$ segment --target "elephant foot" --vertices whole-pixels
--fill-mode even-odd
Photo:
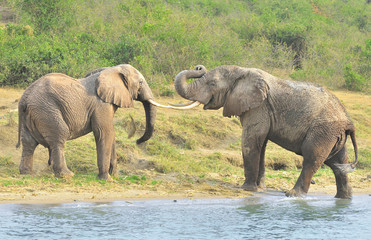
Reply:
[[[289,190],[291,191],[286,191],[285,195],[288,197],[301,197],[306,195],[306,193],[301,191],[298,191],[294,189]]]
[[[107,173],[105,174],[99,174],[97,177],[98,179],[105,180],[108,182],[114,182],[114,181],[111,176]]]
[[[20,174],[24,175],[26,174],[30,174],[30,176],[33,172],[33,168],[31,163],[30,165],[28,161],[21,160],[21,162],[19,166],[19,170]]]
[[[60,178],[69,179],[67,178],[72,178],[74,175],[74,173],[68,169],[63,169],[60,171],[55,171],[55,177]]]
[[[338,191],[336,195],[335,194],[335,198],[347,199],[351,199],[352,197],[352,190],[351,188],[346,191]]]
[[[255,184],[249,184],[245,182],[241,187],[242,189],[248,191],[257,192],[258,190],[258,186]]]
[[[26,174],[31,175],[33,172],[33,170],[28,168],[20,168],[22,167],[19,168],[20,174],[24,175],[28,175]]]

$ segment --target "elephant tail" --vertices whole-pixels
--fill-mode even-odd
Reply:
[[[21,143],[21,133],[23,125],[23,114],[26,107],[26,106],[22,104],[22,98],[20,102],[19,101],[18,112],[18,141],[16,145],[17,150],[20,147]]]
[[[358,149],[356,141],[355,132],[355,130],[353,126],[352,128],[346,131],[346,134],[350,136],[353,145],[355,156],[355,160],[353,163],[345,164],[336,164],[336,165],[342,172],[346,173],[353,172],[356,168],[357,163],[358,165]]]
[[[350,132],[349,130],[349,134],[351,138],[354,150],[355,156],[355,161],[352,163],[351,164],[352,169],[355,169],[357,164],[358,164],[358,149],[355,136],[355,132],[353,128]]]

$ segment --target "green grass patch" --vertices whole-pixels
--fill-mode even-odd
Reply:
[[[6,176],[13,175],[18,173],[18,166],[13,162],[12,157],[8,156],[0,156],[0,176]]]
[[[125,183],[129,182],[131,183],[143,185],[144,184],[147,182],[147,177],[143,175],[144,176],[132,175],[130,176],[121,176],[115,179],[118,183]],[[155,181],[151,181],[151,184],[154,185],[158,182]]]

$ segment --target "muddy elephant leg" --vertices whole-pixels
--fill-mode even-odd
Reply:
[[[110,162],[109,173],[111,176],[115,176],[117,172],[117,159],[115,149],[115,141],[113,141],[112,148],[112,150]]]
[[[291,197],[297,197],[305,195],[308,192],[311,180],[314,174],[319,168],[324,161],[324,158],[311,157],[307,156],[309,157],[304,157],[303,163],[303,167],[300,175],[294,187],[290,191],[286,192],[286,196]]]
[[[256,131],[249,129],[243,132],[242,137],[242,152],[243,156],[244,168],[245,181],[242,187],[244,190],[251,191],[258,191],[258,186],[262,186],[264,183],[264,174],[265,170],[264,165],[264,161],[265,160],[261,161],[263,155],[264,160],[264,151],[265,147],[264,144],[266,141],[266,136],[258,135],[260,136],[255,135]]]
[[[322,165],[329,155],[332,149],[336,142],[336,140],[330,141],[327,136],[321,139],[317,136],[315,140],[311,139],[306,140],[302,146],[303,160],[303,167],[300,175],[294,187],[290,191],[286,192],[286,196],[290,197],[294,197],[301,196],[307,194],[313,176],[316,172]]]
[[[337,194],[334,196],[337,198],[351,198],[352,196],[352,189],[350,185],[348,180],[347,173],[345,173],[335,165],[338,164],[344,164],[348,163],[348,156],[345,145],[339,152],[325,162],[325,164],[329,166],[333,171],[335,176],[337,188]]]
[[[22,155],[20,164],[19,168],[20,174],[32,174],[33,170],[33,155],[36,148],[38,144],[34,138],[30,135],[29,131],[25,128],[23,128],[22,131]]]
[[[245,148],[243,146],[242,154],[243,152],[244,171],[245,181],[243,185],[242,184],[242,189],[249,191],[257,191],[258,189],[257,181],[259,168],[259,159],[258,154],[254,153],[252,153]]]
[[[261,150],[259,166],[259,171],[257,181],[257,185],[259,189],[264,191],[266,189],[265,180],[265,152],[268,139],[267,141],[266,139]]]
[[[258,109],[252,109],[240,117],[241,125],[243,126],[242,139],[241,137],[242,152],[244,165],[244,169],[245,181],[241,188],[250,191],[257,191],[259,187],[264,187],[264,177],[265,171],[264,160],[265,148],[267,141],[267,136],[270,128],[269,117],[265,112]]]
[[[66,164],[65,158],[64,155],[64,144],[60,143],[61,144],[55,144],[49,147],[50,162],[52,163],[52,167],[55,175],[56,177],[65,178],[69,178],[73,176],[73,172],[69,170]]]

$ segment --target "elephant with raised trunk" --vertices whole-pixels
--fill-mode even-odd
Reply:
[[[350,198],[352,194],[351,188],[348,182],[347,173],[353,171],[358,160],[354,126],[344,107],[336,97],[325,89],[306,83],[283,80],[259,69],[234,66],[220,66],[208,72],[204,66],[200,65],[194,70],[184,70],[175,77],[175,87],[177,91],[183,98],[204,104],[204,109],[218,109],[223,107],[223,115],[227,117],[238,116],[243,127],[242,138],[242,148],[245,177],[245,181],[241,188],[251,191],[256,191],[260,188],[265,189],[264,177],[265,173],[265,162],[264,158],[266,145],[269,140],[292,152],[303,156],[303,165],[301,173],[293,189],[286,192],[286,196],[299,196],[307,193],[313,176],[323,163],[329,166],[333,171],[336,179],[337,193],[335,197],[342,198]],[[351,138],[355,153],[355,163],[349,164],[345,145],[348,134]],[[193,83],[187,83],[188,78],[198,78]]]
[[[153,94],[142,74],[130,65],[125,64],[117,66],[99,69],[87,74],[85,78],[77,79],[58,73],[47,74],[33,83],[26,89],[19,102],[19,131],[17,148],[22,141],[23,148],[19,169],[21,174],[31,174],[33,170],[33,154],[38,143],[49,149],[49,163],[52,167],[56,177],[70,177],[74,175],[67,167],[64,155],[65,141],[77,138],[93,131],[96,143],[97,153],[97,160],[99,171],[98,178],[112,181],[110,174],[115,174],[117,162],[115,151],[115,135],[113,121],[114,114],[118,107],[124,108],[133,107],[133,100],[141,101],[145,109],[146,121],[146,128],[142,137],[137,140],[138,144],[150,139],[153,133],[156,114],[156,103],[153,99]]]

